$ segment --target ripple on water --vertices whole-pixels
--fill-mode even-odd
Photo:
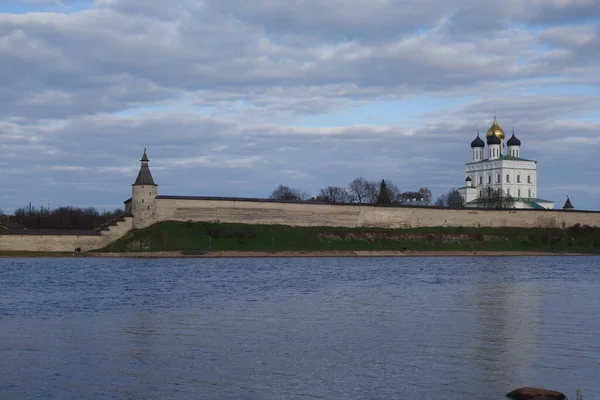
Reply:
[[[596,373],[600,368],[599,310],[600,269],[597,257],[425,257],[421,258],[342,258],[106,260],[102,259],[0,259],[0,398],[146,398],[292,399],[313,398],[502,398],[508,390],[525,385],[547,386],[573,395],[578,387],[586,396],[600,392]]]

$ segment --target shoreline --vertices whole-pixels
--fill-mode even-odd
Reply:
[[[280,257],[291,258],[295,257],[299,258],[304,257],[431,257],[460,256],[555,256],[559,255],[568,256],[585,256],[594,254],[576,253],[550,252],[544,252],[534,251],[530,252],[522,251],[432,251],[428,250],[418,251],[401,251],[337,250],[316,250],[314,251],[282,250],[280,251],[230,251],[164,252],[115,253],[89,253],[89,256],[103,258],[275,258]]]
[[[56,253],[45,252],[41,253],[15,252],[15,254],[0,254],[0,258],[84,258],[210,258],[265,258],[338,257],[489,257],[494,256],[499,257],[554,256],[598,256],[598,253],[590,253],[538,251],[488,251],[478,250],[466,251],[462,250],[456,251],[436,251],[428,250],[402,251],[336,250],[327,250],[303,251],[299,250],[263,251],[247,251],[170,251],[148,252],[113,252],[67,253],[62,252]]]

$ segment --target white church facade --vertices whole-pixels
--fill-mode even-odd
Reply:
[[[514,202],[514,208],[523,209],[554,209],[554,202],[538,198],[537,173],[537,161],[529,160],[521,157],[521,141],[517,139],[513,131],[511,137],[505,142],[505,134],[494,116],[493,124],[486,133],[487,150],[486,144],[479,136],[479,132],[471,144],[472,152],[472,161],[466,164],[466,185],[458,189],[464,200],[465,207],[483,207],[483,197],[492,190],[513,198]]]

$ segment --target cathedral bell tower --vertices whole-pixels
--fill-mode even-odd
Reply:
[[[150,225],[155,221],[156,215],[156,208],[157,186],[154,181],[148,165],[149,161],[145,148],[141,161],[141,166],[139,172],[135,181],[132,185],[131,212],[134,218],[134,228],[142,228]]]

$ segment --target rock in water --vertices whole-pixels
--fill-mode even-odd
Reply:
[[[509,392],[506,396],[512,399],[517,400],[533,400],[537,398],[537,400],[566,400],[566,396],[564,394],[557,391],[549,390],[540,388],[528,387],[522,387]]]

